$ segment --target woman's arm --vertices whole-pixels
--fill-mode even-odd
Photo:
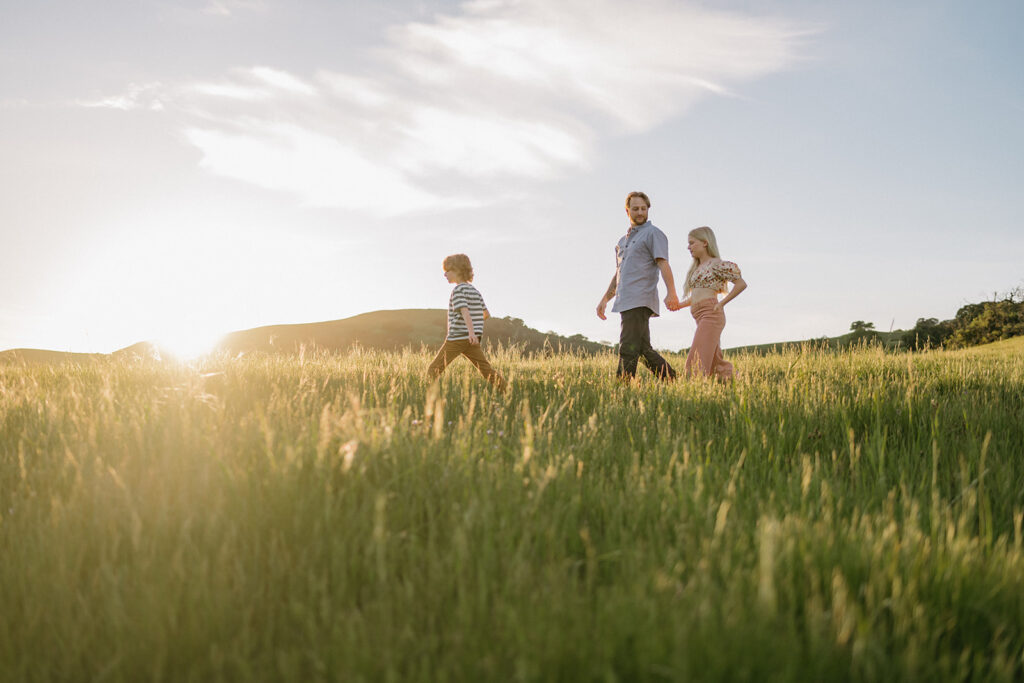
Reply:
[[[732,300],[748,287],[746,283],[742,278],[738,278],[734,281],[730,292],[722,299],[718,303],[715,308],[719,309]]]

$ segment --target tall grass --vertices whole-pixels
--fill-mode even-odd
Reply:
[[[513,382],[507,395],[496,394],[465,364],[456,363],[434,389],[423,378],[428,355],[411,352],[208,360],[191,365],[128,362],[0,368],[0,680],[937,680],[1012,680],[1024,677],[1024,457],[1024,355],[1011,351],[891,355],[869,347],[832,354],[811,349],[734,359],[743,376],[731,386],[702,382],[616,384],[613,357],[524,359],[511,352],[492,352],[492,360]]]

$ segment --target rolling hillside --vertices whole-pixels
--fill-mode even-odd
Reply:
[[[213,351],[230,355],[253,353],[294,353],[302,349],[344,352],[356,345],[366,348],[389,350],[429,348],[438,348],[444,339],[446,310],[442,309],[405,309],[372,312],[338,320],[299,324],[273,325],[232,332],[224,336]],[[612,347],[586,339],[583,335],[564,336],[541,332],[526,325],[519,318],[491,318],[486,324],[486,340],[489,345],[517,346],[528,355],[557,351],[590,354],[612,351]],[[154,342],[143,341],[107,354],[74,353],[37,349],[12,349],[0,352],[0,363],[38,363],[85,362],[102,358],[173,356]],[[835,337],[738,347],[725,350],[730,353],[746,352],[761,355],[788,350],[810,344],[837,350],[876,340],[889,350],[895,349],[903,331],[887,332],[849,333]],[[1024,336],[972,348],[982,352],[1024,352]]]
[[[224,336],[213,352],[234,355],[242,353],[293,353],[303,348],[337,352],[346,351],[355,345],[372,349],[395,350],[405,348],[440,347],[445,335],[446,313],[445,309],[406,309],[372,312],[338,320],[299,324],[273,325],[232,332]],[[507,317],[488,319],[485,328],[485,338],[488,345],[515,345],[528,355],[556,351],[591,354],[609,351],[609,347],[576,334],[570,337],[541,332],[526,325],[520,319]],[[40,363],[83,362],[110,357],[164,357],[173,355],[160,348],[157,342],[143,341],[107,354],[76,353],[35,349],[13,349],[0,352],[0,363]]]
[[[439,348],[445,336],[446,313],[445,309],[404,309],[367,313],[339,320],[314,323],[266,326],[227,334],[218,345],[216,350],[232,354],[254,352],[294,352],[303,346],[334,351],[344,351],[355,345],[378,349],[395,350],[407,347],[418,348],[422,345]],[[487,320],[485,327],[485,338],[489,344],[516,345],[528,354],[554,350],[591,354],[609,350],[607,346],[588,340],[581,335],[569,337],[540,332],[527,326],[519,319],[507,317]]]
[[[739,353],[751,353],[761,355],[774,352],[782,352],[799,348],[808,344],[835,350],[850,348],[859,344],[879,342],[888,350],[895,350],[899,343],[904,332],[903,330],[895,330],[891,332],[871,331],[867,333],[859,333],[851,332],[835,337],[825,337],[799,341],[774,342],[767,344],[744,346],[724,349],[728,352]]]
[[[17,348],[0,352],[0,362],[13,363],[50,363],[73,362],[84,362],[106,357],[109,354],[78,353],[26,348]]]

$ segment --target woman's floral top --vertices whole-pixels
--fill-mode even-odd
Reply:
[[[687,283],[689,289],[710,289],[716,291],[725,291],[725,281],[734,282],[741,277],[740,269],[736,263],[718,259],[714,259],[696,268],[691,274]]]

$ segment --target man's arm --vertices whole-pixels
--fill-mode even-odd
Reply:
[[[679,306],[679,302],[675,286],[673,273],[670,265],[667,259],[659,258],[655,262],[660,270],[667,289],[668,293],[665,299],[666,306],[671,310],[678,310]]]
[[[604,295],[598,305],[596,311],[599,318],[605,321],[606,317],[605,311],[607,304],[615,295],[617,287],[617,282],[618,272],[612,278],[610,283]]]

